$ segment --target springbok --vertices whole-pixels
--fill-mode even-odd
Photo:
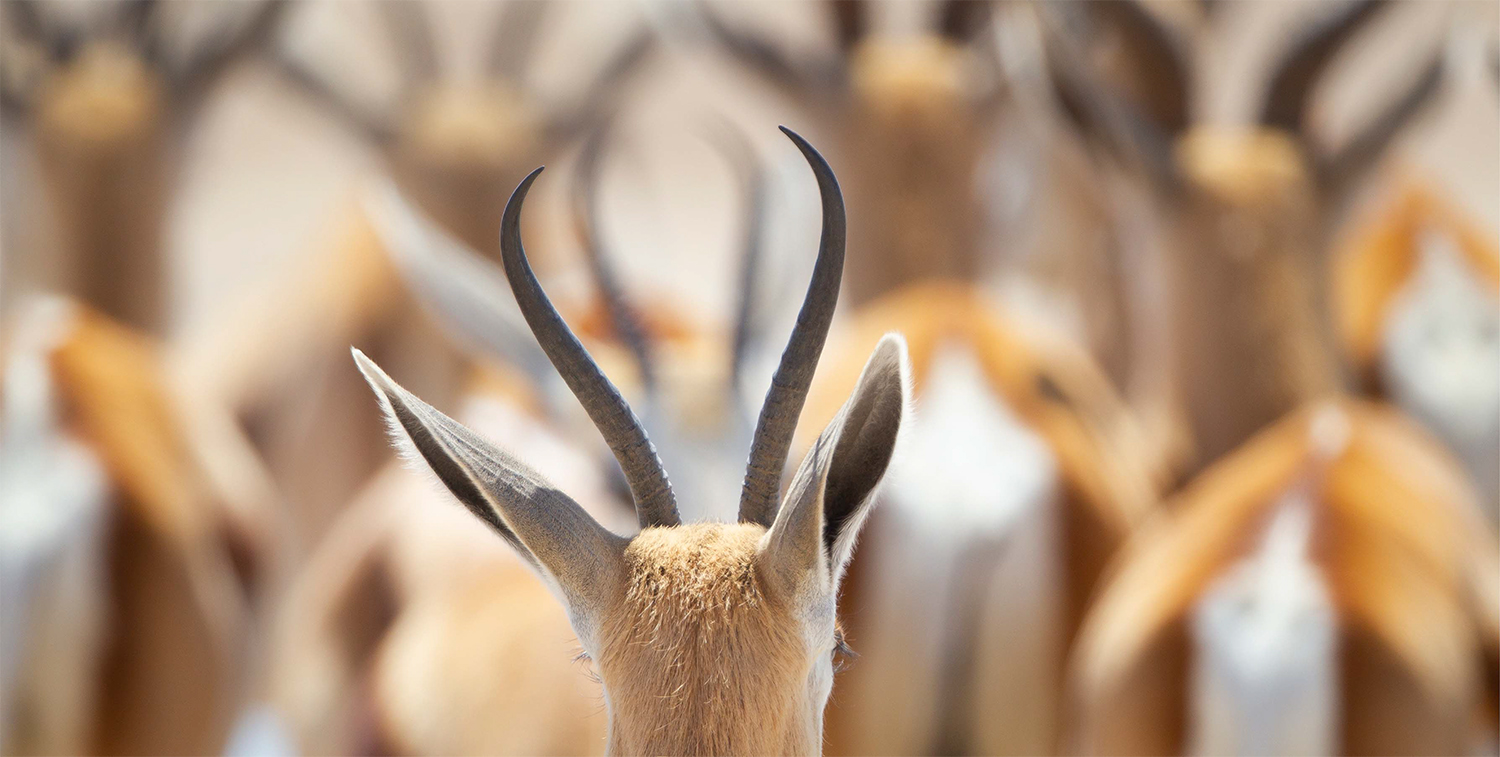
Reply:
[[[4,445],[0,449],[0,517],[5,520],[1,574],[6,602],[0,645],[0,747],[7,753],[213,753],[222,749],[233,717],[246,692],[251,603],[256,599],[256,558],[265,553],[266,525],[255,520],[263,505],[248,502],[252,489],[204,460],[204,450],[219,442],[184,420],[185,412],[151,340],[77,304],[51,298],[22,308],[11,331],[5,369]]]
[[[862,358],[882,332],[902,331],[911,342],[919,400],[931,410],[917,420],[907,452],[895,464],[864,548],[852,564],[844,606],[850,639],[861,657],[840,679],[827,716],[831,754],[905,754],[960,751],[1035,753],[1054,749],[1065,651],[1102,564],[1155,496],[1146,465],[1135,459],[1145,440],[1098,366],[1064,339],[1025,323],[974,286],[986,248],[981,234],[986,200],[978,178],[1008,92],[986,51],[989,3],[934,4],[937,31],[902,40],[874,34],[871,3],[829,3],[842,53],[822,65],[796,65],[776,44],[730,25],[705,6],[707,28],[731,51],[790,91],[832,126],[849,158],[857,207],[851,299],[858,306],[847,342],[835,337],[834,373],[815,386],[807,420],[813,428],[832,417],[857,377]],[[1039,215],[1067,219],[1044,222],[1067,240],[1043,238],[1038,258],[1079,260],[1107,228],[1097,194],[1071,191],[1072,171],[1033,198]],[[1087,287],[1108,294],[1117,287]]]
[[[34,246],[47,251],[21,268],[25,280],[68,293],[128,325],[160,336],[168,330],[171,279],[164,241],[165,217],[180,151],[181,135],[229,61],[261,37],[275,15],[277,2],[251,2],[236,7],[137,0],[90,6],[81,18],[69,18],[62,5],[22,0],[4,3],[3,15],[7,26],[3,104],[7,116],[24,115],[35,150],[37,167],[54,224],[46,243]],[[188,44],[168,33],[172,22],[207,9],[220,17],[207,34]]]
[[[1340,398],[1344,385],[1322,296],[1326,250],[1336,210],[1393,138],[1436,89],[1442,68],[1441,55],[1346,147],[1331,154],[1316,149],[1306,126],[1312,89],[1340,47],[1381,9],[1378,3],[1355,3],[1334,9],[1293,41],[1272,78],[1259,129],[1163,129],[1144,110],[1099,90],[1065,65],[1058,70],[1062,100],[1106,148],[1142,161],[1166,207],[1177,376],[1204,469],[1129,543],[1084,622],[1071,662],[1069,748],[1081,753],[1276,753],[1457,752],[1470,748],[1470,722],[1490,681],[1500,634],[1495,603],[1494,536],[1480,518],[1461,471],[1428,438],[1389,407]],[[1169,44],[1172,35],[1159,29],[1150,45]]]
[[[930,282],[906,287],[861,308],[832,340],[827,371],[815,382],[803,419],[804,428],[836,415],[838,398],[858,379],[858,358],[888,330],[900,330],[909,341],[921,414],[908,424],[902,454],[890,466],[878,509],[851,566],[842,603],[846,634],[859,657],[839,678],[827,716],[830,752],[842,754],[1041,753],[1053,751],[1058,735],[1064,655],[1106,561],[1156,499],[1156,482],[1135,454],[1141,447],[1140,430],[1105,376],[1081,348],[1047,329],[1028,328],[978,288],[960,282]]]
[[[362,394],[357,378],[339,369],[343,343],[360,342],[413,389],[444,407],[454,399],[464,374],[463,359],[420,313],[364,208],[355,207],[342,213],[318,239],[304,270],[246,298],[221,321],[203,330],[183,359],[194,380],[237,410],[254,434],[287,498],[300,504],[295,514],[301,545],[309,549],[343,506],[386,457],[375,421],[351,400]],[[327,13],[373,13],[388,33],[403,81],[394,109],[381,114],[364,105],[307,55],[310,46],[295,46],[313,9],[290,15],[272,57],[287,79],[341,117],[353,132],[377,150],[404,193],[468,246],[495,255],[494,233],[505,192],[523,177],[526,166],[557,153],[611,112],[628,75],[640,68],[653,46],[645,30],[634,33],[613,53],[576,103],[546,103],[526,84],[532,48],[547,4],[531,2],[505,3],[491,37],[484,75],[477,83],[443,75],[428,2],[395,0],[364,5],[330,5],[315,9]],[[268,317],[264,302],[283,303]]]
[[[820,753],[823,708],[831,689],[838,636],[835,607],[838,585],[874,492],[890,461],[908,401],[908,361],[899,335],[881,340],[849,401],[800,466],[784,498],[779,491],[793,432],[832,318],[842,271],[845,221],[838,183],[826,161],[804,139],[783,128],[808,161],[818,182],[825,222],[812,282],[757,423],[741,498],[739,522],[682,524],[670,483],[640,422],[555,311],[532,273],[520,240],[520,206],[540,169],[519,184],[502,217],[501,252],[511,288],[537,340],[610,445],[629,485],[642,531],[628,539],[609,532],[570,498],[521,462],[401,389],[359,351],[354,355],[391,422],[397,445],[425,462],[454,496],[520,553],[561,601],[603,684],[611,753]]]
[[[1441,46],[1415,80],[1337,151],[1322,148],[1308,116],[1316,85],[1343,45],[1387,5],[1380,2],[1360,1],[1335,8],[1295,39],[1276,63],[1255,127],[1194,126],[1186,119],[1165,119],[1157,113],[1188,113],[1191,95],[1175,37],[1143,9],[1129,15],[1136,23],[1116,23],[1099,3],[1099,23],[1133,39],[1124,49],[1138,52],[1112,67],[1108,77],[1085,73],[1062,34],[1052,34],[1052,71],[1061,107],[1100,151],[1133,163],[1153,189],[1164,220],[1164,264],[1173,327],[1171,366],[1200,466],[1209,463],[1304,401],[1341,388],[1344,383],[1323,294],[1327,267],[1324,254],[1342,209],[1392,141],[1438,92],[1444,68]],[[1134,92],[1151,92],[1150,102],[1176,103],[1152,108],[1131,97]],[[1107,92],[1098,80],[1124,81]]]
[[[1392,409],[1363,401],[1342,400],[1297,411],[1265,430],[1197,477],[1132,540],[1086,622],[1073,655],[1071,751],[1087,754],[1459,754],[1493,741],[1496,724],[1495,671],[1500,662],[1500,550],[1461,472],[1440,447]]]
[[[1410,178],[1347,234],[1333,260],[1332,299],[1340,342],[1355,369],[1358,382],[1366,391],[1390,398],[1435,432],[1461,458],[1483,495],[1490,519],[1500,519],[1500,469],[1494,453],[1500,442],[1500,328],[1500,250],[1493,236],[1462,214],[1451,201],[1424,184]]]
[[[838,0],[817,3],[833,26],[833,50],[804,53],[756,29],[750,21],[730,21],[728,8],[699,0],[703,27],[718,46],[785,94],[824,129],[847,165],[845,184],[853,205],[849,299],[857,307],[908,283],[925,279],[974,281],[1004,274],[1006,291],[1024,294],[1029,305],[1046,305],[1046,315],[1079,336],[1117,384],[1130,385],[1134,366],[1144,359],[1133,326],[1140,314],[1126,312],[1127,303],[1111,201],[1069,143],[1032,119],[1026,82],[1035,66],[1026,59],[1032,36],[1024,8],[978,0],[958,0],[920,5],[922,26],[914,33],[889,33],[878,28],[891,4]]]
[[[557,648],[569,636],[566,617],[526,565],[466,515],[431,504],[437,494],[407,471],[391,469],[379,474],[345,510],[311,558],[282,609],[275,646],[274,699],[293,723],[302,748],[312,752],[379,752],[383,746],[411,753],[559,754],[602,750],[604,727],[595,689]],[[560,439],[542,424],[565,417],[535,366],[547,361],[526,329],[500,268],[428,223],[392,187],[371,197],[370,211],[408,286],[456,341],[481,356],[479,377],[467,392],[458,417],[501,448],[527,449],[529,460],[550,480],[570,480],[570,491],[590,514],[610,528],[629,527],[592,456]],[[716,493],[703,482],[749,443],[739,432],[737,378],[764,330],[750,311],[758,287],[742,286],[732,340],[688,331],[678,318],[658,324],[659,309],[646,310],[638,327],[634,307],[618,285],[598,234],[595,191],[603,133],[589,139],[575,171],[576,222],[594,269],[600,307],[585,314],[581,338],[607,353],[630,353],[634,357],[600,361],[608,375],[622,375],[650,403],[645,422],[655,431],[668,430],[676,451],[666,459],[701,466],[685,491],[706,498]],[[764,186],[747,146],[731,130],[726,148],[748,192],[740,281],[757,279]],[[483,676],[449,673],[470,667],[474,655],[498,655]],[[605,336],[635,333],[624,350]],[[466,718],[459,712],[505,712],[505,717]],[[709,338],[735,344],[728,352],[709,348]],[[669,407],[660,401],[669,391],[683,400]],[[706,513],[685,512],[684,519],[701,520]]]

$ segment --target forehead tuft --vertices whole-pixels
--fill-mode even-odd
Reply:
[[[664,528],[647,528],[635,537],[626,549],[625,559],[631,580],[631,594],[648,589],[653,592],[721,594],[736,587],[745,591],[755,591],[753,576],[759,543],[766,530],[757,524],[700,523]]]
[[[624,602],[627,616],[642,619],[669,619],[680,629],[702,626],[705,631],[758,614],[766,599],[757,569],[757,557],[764,528],[754,524],[702,523],[644,530],[634,538],[624,553],[628,580]],[[635,628],[637,634],[643,631],[655,639],[662,629]]]

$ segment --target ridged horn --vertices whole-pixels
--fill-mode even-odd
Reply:
[[[679,525],[680,518],[668,476],[644,428],[616,387],[612,384],[567,325],[544,292],[530,266],[521,240],[520,217],[524,200],[532,184],[543,169],[538,167],[520,183],[509,199],[502,217],[500,237],[501,258],[510,285],[522,313],[541,347],[600,432],[619,463],[630,489],[641,527]]]
[[[798,134],[783,126],[782,130],[803,154],[817,180],[822,208],[822,229],[818,252],[811,279],[802,307],[763,404],[752,442],[739,510],[739,521],[758,523],[769,527],[774,520],[779,500],[780,484],[795,428],[828,333],[839,294],[845,252],[846,224],[844,203],[836,176],[822,155]]]

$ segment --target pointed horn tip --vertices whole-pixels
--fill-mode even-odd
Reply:
[[[531,186],[537,178],[545,169],[545,165],[541,165],[525,176],[513,191],[506,205],[504,216],[506,221],[513,215],[518,219],[521,204],[529,192]]]

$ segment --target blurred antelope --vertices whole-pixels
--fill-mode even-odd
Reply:
[[[855,555],[843,601],[846,634],[859,656],[840,677],[828,713],[829,751],[837,754],[1040,753],[1053,751],[1058,733],[1063,658],[1105,562],[1155,499],[1155,483],[1138,456],[1141,432],[1101,371],[1080,348],[1054,333],[1025,325],[974,286],[956,282],[933,282],[902,288],[861,309],[834,339],[827,370],[816,382],[805,413],[804,427],[835,415],[837,397],[858,379],[858,357],[887,330],[900,330],[909,340],[921,413],[908,424],[902,454],[893,462],[867,537]]]
[[[1389,408],[1338,398],[1345,385],[1323,296],[1329,236],[1340,206],[1394,137],[1436,90],[1442,70],[1441,51],[1387,109],[1338,151],[1319,151],[1307,127],[1312,89],[1339,49],[1384,6],[1360,2],[1333,7],[1293,40],[1272,75],[1258,128],[1165,129],[1138,103],[1102,90],[1060,55],[1055,60],[1063,104],[1106,150],[1138,160],[1154,182],[1168,220],[1166,248],[1176,329],[1174,367],[1203,468],[1128,545],[1086,619],[1071,661],[1069,748],[1084,753],[1454,753],[1473,746],[1471,722],[1490,685],[1500,640],[1492,532],[1484,527],[1460,470],[1420,432]],[[1128,93],[1152,92],[1164,102],[1185,102],[1184,76],[1139,76],[1136,69],[1116,67]],[[1176,60],[1170,32],[1158,28],[1135,44],[1156,62]],[[1153,25],[1151,14],[1137,10],[1132,18]]]
[[[866,544],[852,564],[845,607],[849,636],[860,657],[841,678],[828,713],[829,752],[838,754],[1037,753],[1054,749],[1064,653],[1104,562],[1154,497],[1141,434],[1107,379],[1086,353],[1057,335],[1031,326],[974,287],[987,246],[980,240],[985,202],[979,180],[981,160],[993,148],[1006,93],[989,47],[989,3],[935,3],[936,30],[899,41],[875,35],[869,3],[828,3],[842,53],[823,64],[797,65],[779,46],[727,24],[706,6],[706,24],[725,47],[794,93],[839,134],[853,171],[851,195],[857,202],[851,296],[859,306],[846,341],[835,338],[834,373],[817,384],[807,411],[812,428],[832,417],[858,375],[861,359],[884,331],[901,331],[911,340],[919,399],[928,410],[917,419],[907,453],[896,463]],[[1068,220],[1054,226],[1066,240],[1047,240],[1047,249],[1073,255],[1106,224],[1097,196],[1069,192],[1076,170],[1037,201]]]
[[[227,320],[201,332],[185,362],[196,381],[237,409],[253,431],[289,499],[297,503],[297,535],[308,548],[385,456],[375,422],[351,401],[362,393],[353,374],[341,369],[342,345],[359,341],[416,390],[443,407],[455,397],[463,372],[462,359],[419,314],[363,208],[342,213],[299,274],[249,298]],[[429,3],[410,0],[320,7],[335,14],[372,12],[388,34],[401,76],[401,89],[389,113],[370,108],[306,59],[306,50],[293,47],[302,17],[292,15],[272,58],[290,80],[340,116],[359,137],[377,149],[404,192],[464,243],[493,256],[498,215],[506,190],[518,182],[527,166],[558,152],[612,110],[627,76],[640,67],[653,45],[645,30],[633,32],[574,103],[548,104],[527,82],[531,52],[548,5],[527,0],[505,3],[487,40],[485,68],[477,82],[443,74]],[[263,303],[280,303],[269,314]]]
[[[604,724],[596,687],[568,660],[566,616],[523,562],[466,516],[426,501],[443,496],[394,466],[376,478],[341,516],[308,564],[281,613],[274,678],[278,708],[293,720],[303,749],[316,752],[367,753],[393,748],[412,753],[557,754],[595,753],[603,747]],[[429,225],[391,189],[371,199],[371,212],[407,283],[456,341],[485,358],[461,408],[463,421],[498,446],[527,450],[529,460],[548,478],[570,480],[570,491],[593,517],[613,529],[629,528],[594,456],[558,438],[542,424],[565,417],[534,367],[546,359],[522,325],[503,273],[492,263]],[[741,442],[737,379],[762,330],[750,311],[757,287],[744,286],[733,331],[737,348],[726,352],[705,347],[711,335],[689,332],[681,322],[655,323],[659,308],[646,312],[643,326],[618,285],[598,233],[596,191],[603,133],[588,139],[575,176],[576,217],[606,313],[584,338],[607,353],[631,352],[632,357],[603,362],[608,373],[620,373],[650,401],[645,423],[675,441],[671,460],[699,466],[687,490],[700,498],[723,494],[706,481],[735,454],[742,465],[749,434]],[[741,281],[757,279],[764,181],[746,146],[731,132],[723,132],[748,193]],[[667,391],[688,397],[672,407],[660,401]],[[474,676],[474,656],[496,657]],[[608,338],[612,334],[630,334],[625,350]],[[504,717],[469,718],[460,712],[504,713]],[[707,518],[710,503],[700,503],[692,520]],[[559,723],[557,729],[537,729],[536,722]],[[712,358],[731,355],[727,369]]]
[[[508,202],[502,223],[502,260],[518,303],[541,345],[617,455],[634,500],[642,531],[628,540],[605,529],[572,499],[517,460],[401,389],[357,350],[355,357],[388,414],[399,446],[424,460],[453,494],[530,562],[561,601],[604,686],[610,753],[817,753],[821,747],[822,711],[831,687],[837,634],[835,600],[842,573],[877,486],[890,460],[909,397],[905,348],[898,336],[881,341],[849,402],[799,468],[784,499],[779,491],[792,434],[833,314],[843,262],[844,219],[842,198],[830,167],[809,144],[786,131],[811,165],[819,187],[825,221],[812,283],[757,424],[741,500],[739,523],[682,524],[670,482],[637,418],[563,322],[532,274],[519,238],[521,203],[539,171],[527,176]]]
[[[1334,6],[1294,40],[1273,67],[1257,124],[1243,127],[1193,126],[1187,119],[1190,81],[1175,36],[1134,2],[1084,5],[1098,27],[1124,36],[1127,55],[1106,71],[1114,89],[1104,89],[1105,74],[1088,75],[1064,35],[1053,33],[1050,59],[1061,106],[1101,151],[1131,164],[1151,185],[1164,221],[1162,230],[1167,293],[1173,322],[1171,368],[1184,405],[1199,466],[1209,463],[1300,403],[1344,387],[1325,298],[1328,265],[1324,254],[1345,204],[1393,140],[1439,90],[1443,68],[1441,44],[1414,81],[1407,83],[1392,103],[1336,150],[1323,149],[1308,117],[1315,86],[1343,44],[1387,5],[1380,2],[1355,2]]]
[[[44,255],[37,252],[26,277],[48,289],[65,291],[127,325],[159,336],[168,332],[172,277],[164,241],[165,217],[184,132],[230,60],[261,37],[273,19],[278,3],[165,3],[137,0],[83,5],[19,0],[4,3],[3,14],[8,31],[0,102],[7,116],[25,117],[54,226]],[[211,31],[185,48],[173,26],[209,14]]]
[[[902,286],[930,279],[972,281],[991,278],[998,268],[1019,269],[1027,292],[1041,291],[1048,315],[1082,339],[1118,385],[1131,385],[1132,366],[1144,359],[1134,329],[1142,314],[1127,311],[1118,251],[1117,217],[1110,198],[1065,141],[1030,120],[1024,91],[1013,78],[1027,76],[1026,48],[1032,46],[1026,24],[1012,23],[1016,9],[981,0],[920,4],[922,25],[914,34],[881,33],[878,22],[891,3],[831,0],[817,4],[832,25],[833,50],[801,55],[745,22],[732,22],[713,3],[699,2],[704,27],[721,48],[790,97],[830,135],[844,164],[852,211],[851,253],[859,264],[850,271],[849,299],[858,307]]]
[[[1500,468],[1495,451],[1500,448],[1500,338],[1500,251],[1493,237],[1458,210],[1452,201],[1414,179],[1408,179],[1345,236],[1334,259],[1332,302],[1340,341],[1362,388],[1396,402],[1436,433],[1461,459],[1481,491],[1491,520],[1500,519]]]
[[[1132,541],[1086,621],[1073,657],[1071,750],[1089,754],[1458,754],[1493,744],[1496,707],[1494,671],[1500,663],[1500,550],[1462,474],[1440,447],[1391,409],[1351,399],[1294,412],[1209,468],[1178,494]]]
[[[0,640],[0,747],[7,753],[211,753],[221,750],[236,708],[247,692],[251,609],[265,565],[264,483],[211,459],[224,454],[222,440],[188,420],[181,396],[161,367],[157,347],[147,338],[71,301],[43,300],[22,308],[11,330],[5,365],[4,445],[0,447],[0,519],[5,520],[0,566],[5,602]]]

